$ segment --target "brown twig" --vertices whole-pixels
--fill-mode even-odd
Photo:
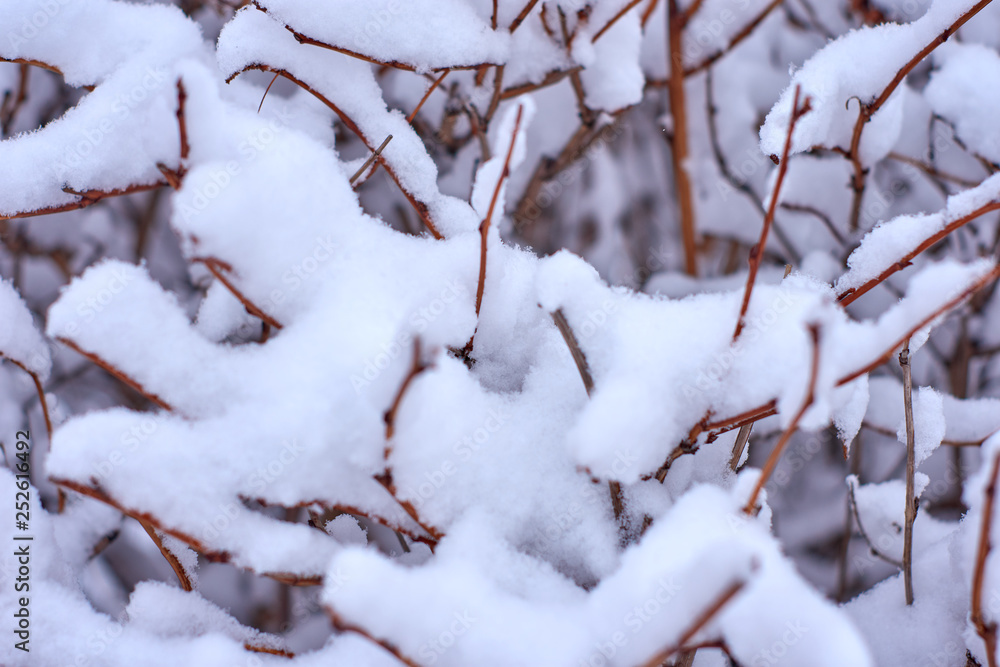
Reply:
[[[850,222],[850,230],[858,229],[862,199],[865,189],[868,171],[861,163],[860,147],[863,130],[871,119],[881,108],[910,72],[925,58],[954,34],[958,29],[989,4],[993,0],[981,0],[940,33],[899,70],[878,96],[872,102],[863,102],[859,100],[859,113],[853,130],[850,148],[847,154],[854,168],[854,175],[852,179],[853,198]]]
[[[859,287],[846,290],[838,295],[838,302],[845,307],[850,304],[898,271],[908,267],[916,256],[928,249],[962,226],[979,217],[992,211],[1000,210],[1000,202],[990,202],[971,212],[948,223],[940,230],[923,241],[915,248],[906,254],[898,261],[887,268],[878,275]]]
[[[148,522],[142,519],[137,520],[150,537],[175,573],[183,590],[188,591],[194,590],[194,586],[176,555],[167,548],[164,544],[161,537],[157,533],[156,529]]]
[[[880,551],[875,545],[865,530],[860,515],[857,505],[854,486],[853,484],[848,484],[848,511],[852,512],[860,534],[869,547],[871,554],[889,564],[903,570],[903,563]]]
[[[193,260],[203,263],[212,275],[236,297],[250,314],[257,317],[270,326],[279,330],[283,328],[280,323],[257,306],[237,288],[233,282],[227,278],[225,271],[229,270],[227,266],[219,260],[211,258]]]
[[[413,345],[413,356],[410,370],[401,385],[389,409],[384,413],[383,418],[385,425],[385,438],[387,442],[385,453],[386,460],[392,452],[388,444],[394,434],[396,415],[406,392],[416,377],[426,370],[432,367],[432,364],[423,364],[421,352],[421,340],[415,337]]]
[[[753,424],[753,421],[741,426],[734,445],[729,467],[734,472],[737,470],[750,436]]]
[[[5,356],[1,351],[0,353],[0,359],[5,358],[28,374],[31,378],[37,393],[43,415],[49,441],[51,442],[53,429],[43,386],[41,379],[36,373],[20,362]]]
[[[381,163],[380,157],[382,153],[394,136],[390,134],[386,138],[382,143],[369,157],[350,179],[350,184],[354,185],[357,180],[361,177],[372,164],[377,160]]]
[[[757,500],[759,494],[773,472],[785,448],[796,430],[801,419],[814,401],[816,385],[819,371],[820,341],[819,329],[817,325],[811,324],[809,330],[812,346],[812,359],[808,391],[799,410],[781,436],[769,456],[762,470],[752,493],[743,510],[747,514],[754,514],[758,511]]]
[[[567,345],[570,351],[584,385],[587,395],[591,396],[594,387],[594,383],[589,369],[589,365],[576,337],[565,316],[562,309],[558,309],[551,313],[552,319]]]
[[[451,71],[446,69],[442,72],[440,76],[434,80],[419,102],[407,117],[407,122],[411,124],[422,107],[430,97],[433,92],[438,88]]]
[[[698,274],[696,235],[692,185],[686,164],[689,152],[689,144],[683,57],[685,15],[678,5],[678,0],[666,0],[668,8],[667,15],[668,63],[668,91],[670,110],[673,126],[670,134],[671,154],[685,260],[685,271],[693,277]]]
[[[917,509],[915,493],[915,446],[914,423],[912,403],[912,382],[909,352],[909,340],[906,341],[899,355],[899,361],[903,374],[904,407],[907,448],[905,481],[906,489],[903,564],[905,596],[907,606],[913,604],[912,573],[912,531]]]
[[[764,21],[773,10],[782,4],[785,0],[772,0],[764,9],[731,39],[725,48],[710,55],[696,65],[684,69],[684,76],[692,76],[710,67],[720,59],[729,53],[738,45],[753,33],[756,28]]]
[[[274,76],[266,88],[264,93],[259,104],[257,112],[259,114],[262,108],[263,103],[267,96],[271,88],[280,75],[281,74],[275,73]]]
[[[623,17],[643,0],[629,0],[631,1],[616,14],[601,28],[595,34],[592,38],[592,43],[596,43],[615,23]],[[700,2],[702,0],[696,0],[696,2]]]
[[[520,26],[527,17],[538,2],[540,0],[529,0],[529,1],[511,24],[509,28],[509,32],[514,33]]]
[[[106,198],[115,197],[161,188],[170,185],[166,182],[158,181],[151,184],[144,184],[132,185],[122,189],[116,189],[108,191],[96,190],[91,190],[79,192],[66,188],[62,188],[65,193],[80,197],[75,201],[70,203],[10,214],[0,214],[0,220],[4,220],[33,217],[82,209],[95,204]]]
[[[378,645],[395,657],[399,661],[408,667],[422,667],[420,664],[409,658],[394,644],[387,640],[377,638],[359,626],[348,623],[336,612],[331,607],[326,607],[327,613],[331,620],[332,625],[340,632],[352,632],[361,636]]]
[[[148,391],[138,382],[110,363],[93,353],[84,350],[72,340],[64,337],[57,337],[56,340],[97,365],[114,377],[131,388],[156,405],[168,411],[174,411],[173,407],[157,395]]]
[[[806,98],[801,107],[799,105],[801,87],[796,85],[788,130],[778,171],[777,178],[763,223],[759,241],[750,251],[748,276],[738,319],[733,336],[734,343],[739,337],[745,324],[745,319],[754,287],[756,278],[767,241],[769,231],[773,222],[782,186],[788,169],[790,152],[794,130],[799,119],[811,110],[810,98]]]
[[[737,581],[725,589],[722,594],[691,623],[674,645],[664,649],[644,663],[644,667],[660,667],[666,660],[686,646],[694,636],[706,626],[721,610],[728,603],[745,587],[745,581]]]
[[[19,69],[19,85],[16,93],[12,98],[9,92],[5,94],[2,104],[0,104],[0,136],[7,135],[14,120],[20,108],[27,98],[29,75],[30,77],[30,65],[22,63]]]
[[[499,199],[503,184],[510,174],[510,165],[518,138],[522,121],[523,105],[518,108],[510,144],[505,158],[502,171],[496,185],[485,217],[480,226],[481,243],[480,254],[480,266],[475,309],[477,318],[480,312],[484,292],[486,275],[488,234],[494,212]]]
[[[374,147],[351,117],[330,100],[313,88],[286,70],[258,63],[254,63],[247,66],[242,70],[233,74],[227,78],[227,83],[233,80],[237,76],[250,70],[254,70],[277,73],[291,81],[311,94],[336,113],[345,126],[358,136],[369,150],[374,151]],[[437,239],[443,238],[430,216],[428,204],[418,200],[415,196],[403,187],[396,172],[389,163],[385,163],[386,172],[397,185],[410,203],[430,233]]]
[[[992,469],[985,491],[980,532],[977,549],[971,596],[971,621],[985,644],[989,667],[997,667],[996,655],[997,649],[997,625],[995,621],[987,621],[983,609],[983,591],[986,574],[986,564],[991,548],[991,534],[992,520],[998,477],[1000,473],[1000,455],[994,455]]]

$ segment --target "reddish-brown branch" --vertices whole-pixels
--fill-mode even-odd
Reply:
[[[40,377],[26,366],[18,361],[5,356],[1,351],[0,358],[6,358],[30,376],[35,387],[39,400],[44,419],[47,434],[50,442],[52,437],[52,425],[47,403],[43,386]]]
[[[183,175],[185,168],[185,163],[189,157],[190,148],[187,131],[185,110],[187,95],[182,79],[177,81],[178,104],[176,114],[178,122],[180,147],[179,150],[181,163],[178,171]]]
[[[965,290],[919,322],[912,326],[897,340],[893,342],[887,351],[860,369],[842,377],[837,381],[836,386],[842,386],[872,371],[892,358],[894,353],[904,342],[943,314],[954,308],[972,294],[980,290],[1000,278],[1000,265],[985,276],[978,280]],[[710,442],[723,433],[777,414],[777,404],[774,400],[734,416],[713,421],[704,420],[693,427],[687,439],[692,442],[703,432],[710,431],[708,438]],[[942,443],[957,446],[979,446],[981,442],[949,442]]]
[[[153,403],[168,411],[175,411],[172,406],[155,394],[148,391],[138,382],[110,363],[93,353],[84,350],[72,340],[64,337],[57,337],[56,340],[62,343],[101,368],[120,381],[136,391]]]
[[[592,38],[592,43],[597,41],[619,20],[623,17],[643,0],[631,0],[628,4],[609,20]]]
[[[102,502],[116,509],[123,514],[139,521],[147,523],[160,532],[174,537],[183,542],[212,562],[228,562],[232,559],[229,553],[211,550],[197,539],[180,531],[166,527],[155,517],[151,514],[130,508],[122,504],[98,487],[96,481],[91,480],[92,487],[72,480],[57,478],[49,478],[52,483]],[[322,577],[305,577],[291,573],[275,572],[259,572],[260,576],[266,576],[282,583],[297,586],[314,586],[322,583]]]
[[[1000,455],[995,455],[989,480],[985,493],[979,539],[977,549],[971,596],[971,620],[978,634],[984,641],[989,667],[997,667],[996,655],[997,649],[997,626],[996,622],[986,620],[983,610],[983,597],[986,572],[986,564],[991,548],[991,528],[998,476],[1000,472]]]
[[[11,97],[9,92],[4,97],[3,103],[0,106],[0,136],[8,134],[11,126],[19,110],[27,98],[29,75],[30,77],[30,65],[22,63],[19,69],[19,84],[15,95]]]
[[[251,315],[257,317],[270,326],[279,330],[283,328],[280,323],[257,306],[237,288],[233,282],[226,276],[225,272],[229,267],[219,260],[211,258],[193,260],[203,263],[212,275],[234,295]]]
[[[738,319],[733,336],[734,343],[739,337],[745,324],[745,319],[754,287],[756,278],[767,241],[769,231],[773,222],[782,186],[788,169],[790,152],[794,130],[799,119],[810,110],[810,100],[808,96],[800,108],[799,103],[801,89],[798,85],[795,89],[787,136],[779,166],[777,178],[763,223],[759,241],[750,251],[748,276]]]
[[[898,356],[903,375],[905,429],[907,441],[907,446],[905,490],[906,495],[905,502],[903,565],[905,598],[907,605],[912,605],[914,599],[913,594],[912,568],[913,525],[917,511],[917,500],[915,490],[915,433],[912,400],[912,379],[909,348],[909,340],[907,340]]]
[[[725,49],[713,53],[697,64],[684,69],[684,76],[691,76],[707,69],[720,59],[729,53],[738,45],[752,34],[760,24],[767,18],[770,13],[784,2],[784,0],[773,0],[764,9],[731,39]]]
[[[854,126],[850,148],[847,154],[852,163],[855,172],[852,181],[852,187],[854,191],[850,223],[850,228],[855,231],[859,225],[861,202],[867,181],[867,170],[861,163],[860,147],[863,130],[871,119],[881,108],[910,72],[923,60],[939,46],[949,39],[958,29],[989,4],[993,0],[981,0],[939,34],[898,71],[893,78],[876,98],[870,102],[859,101],[859,113]]]
[[[907,331],[905,335],[893,343],[888,351],[861,369],[850,374],[838,380],[837,386],[842,386],[865,374],[870,372],[890,359],[895,351],[908,339],[919,330],[925,327],[942,315],[961,303],[972,294],[1000,278],[1000,266],[996,266],[987,274],[958,295],[947,302]]]
[[[691,180],[687,170],[687,160],[689,152],[689,142],[686,103],[685,76],[683,65],[683,41],[685,14],[679,9],[677,0],[667,0],[668,5],[667,18],[667,30],[669,50],[667,66],[669,70],[668,87],[669,102],[672,121],[671,146],[671,154],[685,260],[685,271],[692,276],[697,276],[697,251],[694,206]]]
[[[80,192],[66,188],[62,188],[65,193],[80,197],[78,200],[65,204],[37,209],[32,211],[20,212],[12,214],[0,214],[0,220],[4,220],[33,217],[82,209],[97,203],[106,198],[116,197],[160,188],[170,185],[164,181],[158,181],[151,184],[132,185],[122,189],[117,189],[109,191],[91,190]]]
[[[512,33],[516,31],[524,21],[538,2],[540,0],[530,0],[510,25],[509,30]]]
[[[374,152],[375,148],[351,117],[330,100],[313,88],[284,69],[274,68],[264,64],[254,63],[227,78],[227,83],[231,81],[237,76],[247,71],[254,70],[276,73],[288,79],[311,94],[322,102],[336,114],[349,130],[356,134],[370,151]],[[413,207],[429,232],[438,240],[443,237],[430,217],[428,205],[418,200],[407,189],[403,187],[396,172],[389,164],[385,162],[386,173],[390,176]]]
[[[759,509],[757,502],[758,496],[773,472],[785,448],[796,430],[801,419],[814,401],[816,385],[819,371],[820,341],[818,326],[814,324],[809,326],[812,348],[812,360],[808,392],[799,410],[783,433],[770,454],[762,470],[754,488],[743,510],[747,514],[755,514]]]
[[[331,607],[326,607],[327,614],[330,618],[332,624],[339,632],[352,632],[361,636],[378,645],[395,657],[395,658],[408,667],[422,667],[420,664],[405,656],[397,646],[387,640],[377,638],[359,626],[348,623],[337,613]]]
[[[437,543],[445,534],[421,518],[418,511],[411,501],[402,499],[398,495],[393,476],[392,469],[388,466],[383,473],[374,477],[377,482],[382,485],[399,506],[404,510],[417,525],[427,533],[428,537],[420,539],[430,547],[432,551]]]
[[[263,653],[291,659],[295,657],[294,653],[289,651],[252,644],[246,641],[243,646],[246,650],[259,653]]]
[[[405,394],[416,377],[432,366],[428,364],[424,364],[421,357],[421,343],[419,338],[414,338],[413,356],[410,370],[401,385],[389,409],[384,413],[383,418],[385,425],[385,436],[387,443],[393,439],[396,415]],[[384,456],[387,460],[391,453],[391,449],[387,444]]]
[[[737,581],[725,589],[722,594],[691,623],[674,645],[664,649],[644,663],[644,667],[659,667],[664,664],[666,660],[689,644],[692,638],[699,632],[745,587],[745,581]]]
[[[375,169],[371,170],[373,175],[378,165],[382,163],[381,155],[394,136],[390,134],[386,138],[382,143],[369,157],[350,179],[349,183],[353,186],[369,168],[372,164],[377,162]]]
[[[502,92],[500,96],[501,101],[516,97],[548,87],[560,82],[565,78],[572,75],[573,73],[582,71],[582,67],[577,66],[569,69],[551,72],[544,77],[542,81],[536,84],[530,83],[521,84],[507,89]]]
[[[276,73],[266,88],[264,93],[259,104],[257,112],[259,114],[262,108],[263,103],[267,96],[271,88],[280,75]]]
[[[1000,202],[991,202],[947,224],[939,231],[926,239],[897,262],[891,265],[876,277],[868,281],[859,287],[850,289],[843,292],[838,296],[838,301],[845,307],[884,281],[897,272],[909,266],[914,258],[940,241],[954,231],[975,219],[989,212],[1000,210]]]
[[[523,112],[523,105],[518,107],[510,145],[503,164],[503,168],[494,190],[486,215],[480,226],[481,243],[480,254],[480,267],[476,301],[476,314],[478,318],[481,307],[485,286],[487,258],[488,233],[503,184],[510,174],[510,165],[520,130]]]
[[[580,346],[578,341],[561,308],[551,313],[551,317],[567,345],[570,351],[579,373],[583,382],[584,387],[588,396],[593,393],[594,384],[586,357]]]
[[[417,105],[407,117],[407,122],[412,123],[418,113],[434,91],[436,90],[452,70],[445,69],[438,78],[434,80],[432,84],[428,89]]]
[[[179,581],[181,588],[186,591],[193,591],[194,587],[183,566],[175,554],[166,547],[154,527],[148,522],[141,519],[137,520],[150,537],[175,573]]]

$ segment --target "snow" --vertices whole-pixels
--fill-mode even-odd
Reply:
[[[52,364],[48,345],[36,327],[31,314],[25,303],[12,284],[4,280],[0,280],[0,356],[14,361],[44,380],[48,378]]]
[[[995,274],[996,216],[982,216],[931,249],[927,241],[1000,197],[1000,178],[971,152],[993,161],[996,54],[989,30],[964,31],[898,88],[865,128],[859,159],[870,174],[862,229],[850,230],[852,165],[845,159],[860,104],[872,101],[907,61],[975,3],[872,3],[905,23],[866,27],[845,2],[781,7],[705,74],[686,80],[699,275],[684,275],[661,81],[667,69],[663,6],[622,0],[538,2],[514,35],[508,28],[527,0],[492,3],[485,0],[259,1],[237,10],[205,5],[191,17],[173,7],[102,0],[0,1],[0,58],[37,61],[63,73],[33,72],[29,98],[1,142],[0,354],[40,375],[56,426],[51,442],[31,451],[31,480],[20,480],[11,434],[40,428],[34,387],[13,364],[0,365],[0,494],[30,491],[32,654],[0,648],[4,665],[412,665],[647,665],[697,643],[722,648],[739,664],[857,665],[964,664],[966,650],[988,663],[968,616],[989,472],[1000,448],[995,348],[1000,312],[996,291],[962,299]],[[866,538],[892,560],[903,555],[905,423],[896,357],[910,341],[918,512],[913,541],[914,606],[904,605],[903,576],[888,562],[871,569]],[[683,64],[690,67],[730,45],[770,0],[704,0],[685,26]],[[734,336],[748,277],[746,258],[778,174],[767,155],[781,152],[795,85],[812,101],[794,136],[794,154],[740,336]],[[6,124],[20,65],[0,63],[0,118]],[[82,191],[157,187],[79,211]],[[173,555],[196,590],[184,592],[155,542]],[[391,135],[376,170],[352,183],[353,173]],[[992,605],[1000,555],[990,550],[984,592]],[[695,666],[729,664],[721,648],[701,648]],[[837,300],[897,272],[848,309]],[[443,70],[449,74],[411,122],[407,118]],[[0,558],[6,583],[19,564],[9,549]],[[12,218],[53,207],[66,212],[21,222]],[[5,586],[0,613],[13,614],[19,603]],[[572,164],[528,190],[555,161]],[[751,424],[750,443],[734,452],[742,424]],[[848,489],[857,501],[857,521],[843,512]],[[581,129],[580,96],[595,122]],[[502,101],[489,111],[502,66]],[[708,141],[712,122],[725,170]],[[765,465],[786,430],[775,466]]]

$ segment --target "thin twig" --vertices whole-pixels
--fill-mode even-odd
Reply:
[[[909,73],[925,58],[981,10],[990,4],[992,0],[981,0],[940,33],[899,70],[878,96],[872,102],[863,102],[859,99],[859,111],[853,131],[850,148],[847,154],[854,168],[854,175],[852,179],[853,199],[851,211],[850,228],[853,231],[858,229],[862,199],[866,185],[868,169],[862,165],[860,151],[861,140],[863,131],[869,121],[883,106]]]
[[[257,112],[259,114],[262,108],[263,103],[266,98],[269,91],[273,85],[280,75],[281,74],[275,73],[274,76],[266,88],[264,93],[261,99]]]
[[[784,0],[773,0],[763,10],[732,38],[724,49],[714,52],[696,65],[684,69],[684,76],[692,76],[710,67],[717,61],[732,51],[738,45],[752,34],[757,27],[767,18],[770,13],[784,2]]]
[[[644,0],[632,0],[615,15],[593,36],[591,41],[594,43],[600,39],[613,25],[636,6]],[[695,0],[699,2],[701,0]]]
[[[644,663],[644,667],[659,667],[671,656],[684,648],[697,633],[702,630],[723,607],[742,590],[745,585],[745,581],[737,581],[724,590],[722,594],[691,623],[674,645],[661,651]]]
[[[745,324],[745,320],[756,279],[766,245],[769,231],[773,222],[782,186],[788,169],[790,152],[794,130],[799,119],[811,110],[810,98],[806,98],[801,107],[799,105],[801,86],[796,86],[786,139],[779,167],[777,178],[763,223],[760,238],[750,251],[748,276],[738,319],[733,336],[734,343],[739,337]]]
[[[530,0],[510,25],[509,30],[512,33],[516,31],[527,17],[538,2],[540,0]]]
[[[741,426],[734,445],[729,467],[734,472],[737,470],[750,436],[753,424],[753,421]]]
[[[480,226],[481,243],[480,256],[480,267],[476,301],[476,312],[477,318],[480,312],[484,291],[486,274],[488,233],[503,184],[510,174],[510,165],[520,130],[524,106],[520,105],[518,109],[509,148],[505,158],[502,171],[496,185],[485,217]]]
[[[857,505],[854,486],[853,484],[848,484],[848,506],[853,515],[858,527],[859,532],[869,547],[871,553],[875,556],[889,564],[894,566],[899,569],[903,569],[903,563],[880,551],[875,545],[865,530],[860,515]]]
[[[437,89],[446,77],[450,74],[451,70],[444,70],[437,79],[435,79],[424,95],[416,106],[407,117],[407,122],[411,124],[422,107],[430,97],[433,92]]]
[[[859,287],[846,290],[838,296],[838,302],[845,307],[897,272],[908,267],[916,256],[931,247],[954,231],[980,216],[993,211],[1000,210],[1000,202],[995,201],[984,205],[968,214],[952,221],[947,224],[939,231],[924,240],[912,250],[879,274]]]
[[[193,260],[204,264],[212,275],[236,297],[250,314],[257,317],[270,326],[276,329],[281,329],[284,327],[280,323],[257,306],[245,295],[235,285],[225,274],[225,267],[223,263],[216,259],[209,258]]]
[[[562,309],[558,309],[550,314],[567,345],[573,358],[584,385],[587,395],[591,396],[594,387],[594,383],[590,372],[588,363],[576,337],[565,316]]]
[[[111,375],[137,392],[153,403],[168,411],[175,411],[172,406],[155,394],[148,391],[138,382],[110,363],[93,353],[84,350],[72,340],[64,337],[57,337],[56,340],[102,368]]]
[[[182,589],[189,592],[194,590],[194,586],[176,555],[165,546],[160,536],[152,525],[148,522],[142,519],[137,519],[140,524],[150,537],[175,573]]]
[[[393,135],[389,134],[382,143],[369,157],[350,179],[350,184],[354,185],[355,183],[375,161],[379,159],[383,151],[392,139]]]
[[[412,361],[410,370],[401,385],[390,407],[384,414],[383,418],[385,425],[385,438],[387,443],[393,439],[396,415],[406,392],[416,377],[432,366],[422,362],[421,343],[419,337],[414,339]],[[387,460],[391,453],[391,449],[387,444],[384,456]]]
[[[991,533],[993,512],[998,478],[1000,474],[1000,454],[995,454],[993,460],[993,465],[988,484],[985,490],[981,524],[972,585],[971,600],[971,621],[985,644],[987,657],[989,667],[997,667],[996,655],[997,649],[997,625],[995,621],[987,621],[983,611],[983,598],[987,561],[991,548]]]
[[[6,356],[0,351],[0,358],[6,358],[30,376],[34,385],[39,399],[40,405],[43,415],[49,441],[51,442],[53,429],[43,386],[40,377],[26,366],[18,361]]]
[[[912,573],[912,537],[913,525],[917,511],[915,493],[915,444],[914,423],[912,403],[912,385],[911,368],[909,354],[909,340],[906,341],[899,355],[899,361],[903,374],[904,406],[906,435],[907,439],[905,517],[903,563],[904,581],[906,604],[911,606],[913,602]]]

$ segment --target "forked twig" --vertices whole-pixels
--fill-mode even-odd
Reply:
[[[862,537],[868,545],[871,553],[878,558],[889,564],[903,570],[903,563],[897,560],[877,549],[874,543],[864,528],[857,505],[854,487],[854,484],[848,484],[848,501],[849,509],[852,513],[857,524],[859,532]]]

